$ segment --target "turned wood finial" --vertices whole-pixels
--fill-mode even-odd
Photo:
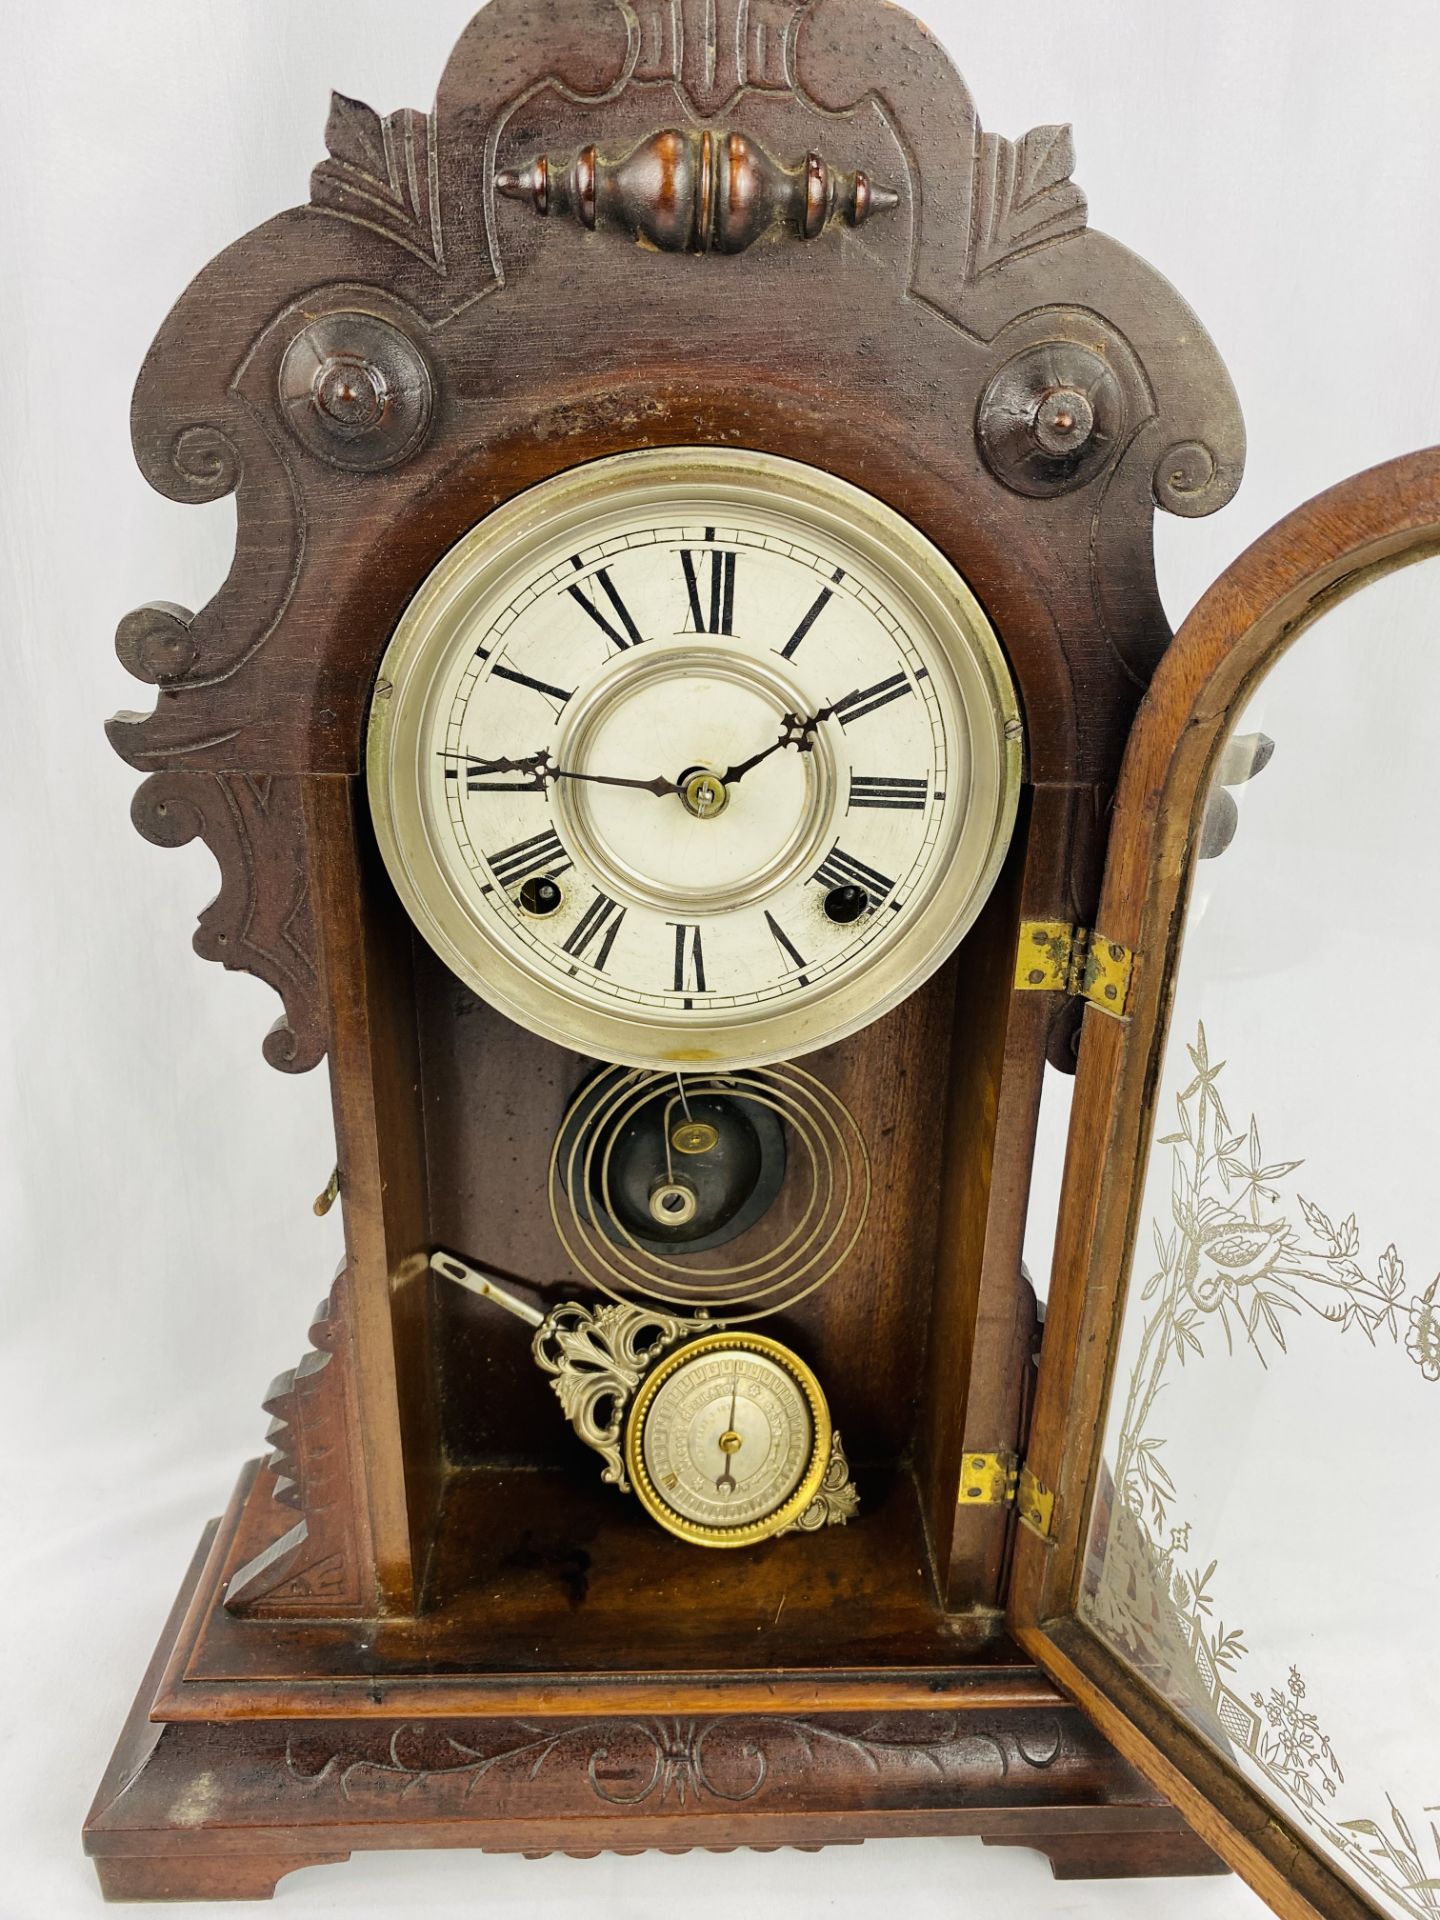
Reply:
[[[672,129],[657,133],[613,163],[599,158],[594,145],[585,147],[568,164],[558,165],[542,154],[525,166],[499,173],[495,186],[506,197],[529,201],[536,212],[569,214],[586,228],[614,227],[667,252],[740,252],[777,229],[786,228],[805,240],[814,239],[839,217],[854,227],[898,205],[898,193],[873,183],[863,171],[840,173],[812,151],[794,168],[784,167],[744,134]]]

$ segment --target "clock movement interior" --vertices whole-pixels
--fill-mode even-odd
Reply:
[[[806,1060],[802,1079],[815,1087],[796,1117],[696,1078],[689,1118],[735,1131],[743,1176],[695,1215],[710,1230],[690,1241],[654,1221],[650,1196],[683,1156],[664,1153],[664,1126],[685,1110],[675,1076],[646,1076],[662,1124],[635,1125],[636,1073],[595,1065],[518,1028],[455,981],[418,937],[408,943],[419,1008],[421,1093],[426,1112],[442,1116],[427,1182],[431,1241],[530,1293],[538,1305],[606,1299],[596,1282],[678,1313],[710,1312],[718,1324],[755,1321],[818,1368],[860,1492],[860,1513],[843,1528],[751,1546],[714,1567],[605,1488],[532,1361],[530,1329],[439,1277],[429,1283],[442,1476],[434,1491],[427,1630],[478,1639],[496,1664],[607,1665],[628,1631],[642,1630],[656,1665],[698,1668],[737,1658],[758,1668],[834,1657],[930,1664],[966,1636],[977,1643],[998,1635],[997,1620],[945,1604],[927,1538],[926,1502],[944,1503],[933,1402],[927,1403],[950,1128],[983,1128],[983,1115],[954,1094],[945,1062],[953,1055],[956,993],[982,1007],[984,984],[961,956],[873,1029]],[[620,1124],[611,1199],[591,1154],[608,1087]],[[826,1113],[829,1137],[821,1139],[814,1110]]]

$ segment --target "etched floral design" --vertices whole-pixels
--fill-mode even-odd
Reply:
[[[1313,1807],[1334,1796],[1344,1778],[1330,1744],[1315,1715],[1303,1707],[1307,1687],[1298,1668],[1292,1665],[1285,1688],[1271,1687],[1267,1696],[1256,1691],[1251,1698],[1265,1716],[1266,1730],[1261,1734],[1256,1756],[1295,1799]]]
[[[1183,1276],[1187,1292],[1203,1313],[1217,1309],[1228,1293],[1238,1299],[1240,1288],[1256,1283],[1272,1269],[1283,1248],[1287,1225],[1283,1220],[1266,1225],[1247,1226],[1223,1217],[1200,1228],[1187,1240]]]
[[[1369,1864],[1371,1878],[1385,1886],[1400,1909],[1418,1917],[1440,1915],[1440,1880],[1426,1862],[1409,1826],[1393,1799],[1386,1796],[1390,1819],[1384,1824],[1369,1818],[1339,1822],[1339,1827],[1348,1837],[1352,1856]],[[1440,1859],[1440,1832],[1432,1821],[1430,1835],[1436,1856]],[[1440,1807],[1426,1807],[1426,1813],[1440,1812]],[[1374,1844],[1367,1846],[1360,1844],[1367,1840]]]
[[[1199,1363],[1218,1350],[1217,1330],[1227,1352],[1267,1367],[1287,1351],[1287,1331],[1303,1316],[1312,1316],[1342,1333],[1357,1330],[1372,1347],[1399,1347],[1427,1381],[1440,1381],[1440,1276],[1421,1294],[1412,1291],[1395,1243],[1367,1264],[1355,1214],[1338,1219],[1298,1193],[1288,1202],[1283,1189],[1302,1161],[1266,1159],[1257,1120],[1234,1130],[1218,1083],[1226,1061],[1212,1062],[1203,1024],[1188,1051],[1193,1076],[1177,1097],[1178,1128],[1158,1143],[1173,1148],[1169,1221],[1152,1223],[1156,1265],[1139,1292],[1148,1309],[1128,1383],[1109,1498],[1103,1497],[1081,1609],[1114,1646],[1222,1749],[1242,1750],[1360,1882],[1377,1890],[1397,1913],[1424,1920],[1440,1916],[1440,1827],[1429,1825],[1436,1862],[1427,1862],[1400,1808],[1387,1796],[1388,1818],[1337,1820],[1334,1807],[1346,1779],[1329,1737],[1307,1700],[1307,1680],[1293,1664],[1283,1684],[1243,1685],[1242,1672],[1250,1658],[1243,1630],[1218,1618],[1215,1591],[1218,1562],[1192,1563],[1192,1524],[1175,1513],[1183,1498],[1165,1461],[1166,1438],[1151,1429],[1157,1403],[1178,1367]]]
[[[1203,1023],[1188,1051],[1194,1075],[1177,1097],[1178,1128],[1158,1142],[1173,1149],[1169,1230],[1152,1223],[1156,1267],[1142,1285],[1141,1301],[1156,1303],[1145,1323],[1124,1409],[1115,1478],[1126,1507],[1163,1529],[1176,1491],[1160,1457],[1165,1443],[1148,1429],[1172,1359],[1182,1366],[1205,1357],[1209,1338],[1218,1329],[1230,1353],[1244,1347],[1264,1366],[1286,1351],[1288,1317],[1312,1314],[1343,1332],[1356,1327],[1369,1342],[1400,1341],[1408,1318],[1404,1349],[1429,1379],[1440,1379],[1440,1279],[1421,1297],[1406,1299],[1405,1265],[1392,1242],[1369,1271],[1360,1263],[1361,1237],[1354,1213],[1337,1222],[1316,1203],[1296,1194],[1299,1221],[1282,1201],[1282,1184],[1302,1166],[1301,1160],[1267,1160],[1255,1116],[1243,1130],[1234,1130],[1218,1083],[1226,1061],[1212,1062]]]
[[[1429,1381],[1440,1380],[1440,1304],[1436,1298],[1440,1283],[1438,1276],[1423,1295],[1412,1301],[1410,1308],[1411,1327],[1406,1342],[1407,1351]]]

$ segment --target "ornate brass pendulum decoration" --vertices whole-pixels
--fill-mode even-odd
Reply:
[[[602,1481],[636,1495],[653,1520],[688,1543],[721,1548],[753,1545],[777,1535],[846,1525],[860,1505],[841,1437],[832,1425],[823,1390],[809,1367],[778,1341],[701,1316],[681,1317],[648,1307],[610,1302],[594,1308],[568,1300],[546,1310],[489,1271],[444,1250],[431,1256],[431,1270],[524,1321],[534,1329],[532,1352],[577,1436],[603,1459]],[[716,1440],[720,1470],[710,1486],[692,1470],[713,1405],[723,1406],[727,1389],[730,1397],[726,1429]],[[750,1472],[738,1483],[734,1462],[743,1453]],[[744,1374],[746,1418],[737,1421]],[[684,1486],[674,1466],[690,1469]]]
[[[588,229],[614,228],[663,251],[741,253],[758,240],[784,229],[810,241],[840,218],[853,227],[898,206],[898,193],[873,183],[863,171],[840,173],[812,151],[795,168],[786,168],[752,140],[739,133],[669,129],[644,140],[617,162],[603,160],[591,144],[569,162],[556,164],[543,154],[522,168],[500,172],[495,183],[501,195],[530,202],[536,212],[568,214]]]

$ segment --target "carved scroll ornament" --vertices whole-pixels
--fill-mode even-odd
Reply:
[[[292,1071],[321,1057],[325,1008],[309,962],[306,912],[280,854],[279,818],[256,800],[264,774],[355,773],[378,632],[405,604],[415,531],[438,543],[462,533],[464,490],[434,483],[525,427],[526,408],[577,377],[573,336],[551,322],[580,269],[589,295],[628,313],[654,293],[656,338],[690,325],[691,271],[664,272],[652,251],[742,251],[757,294],[745,378],[781,404],[756,416],[778,449],[827,464],[852,425],[837,408],[820,443],[790,415],[795,375],[813,376],[813,344],[792,340],[788,269],[826,340],[826,375],[874,408],[874,434],[929,448],[916,475],[949,460],[962,516],[1022,531],[1038,498],[1054,563],[1044,590],[1066,613],[1015,665],[1035,713],[1055,713],[1083,685],[1076,752],[1085,790],[1103,793],[1117,733],[1171,635],[1152,577],[1150,511],[1203,515],[1226,503],[1241,477],[1245,439],[1229,378],[1196,318],[1144,264],[1089,227],[1068,127],[1044,124],[1013,141],[981,128],[969,93],[931,35],[899,7],[866,0],[572,0],[536,35],[529,0],[490,0],[460,39],[433,111],[378,112],[344,95],[334,99],[309,204],[226,251],[178,302],[142,372],[135,396],[135,450],[148,479],[170,498],[199,503],[237,494],[237,565],[199,613],[153,604],[121,623],[120,658],[161,696],[150,713],[117,716],[109,735],[129,764],[178,779],[169,814],[150,805],[141,831],[179,845],[195,799],[217,846],[232,835],[225,786],[273,855],[264,871],[222,856],[227,885],[201,925],[208,953],[272,981],[285,996],[289,1022],[266,1045]],[[587,395],[554,416],[598,450],[616,450],[635,421],[665,416],[698,440],[723,432],[714,407],[738,387],[688,381],[644,353],[629,322],[587,335]],[[831,277],[801,240],[886,211]],[[598,230],[536,245],[543,212]],[[1048,782],[1065,755],[1060,730],[1053,751],[1034,733],[1034,765]],[[913,390],[882,377],[889,361],[929,371]],[[638,377],[656,385],[642,412],[618,391]],[[706,339],[724,338],[734,318],[707,307]],[[1103,843],[1102,812],[1083,828],[1092,851]],[[638,244],[598,244],[606,227]],[[931,336],[931,310],[956,325]]]
[[[821,155],[811,152],[794,168],[785,168],[743,133],[669,129],[651,136],[615,163],[603,160],[591,144],[563,166],[542,155],[521,169],[503,171],[495,182],[501,195],[529,201],[538,214],[565,213],[587,228],[613,227],[666,252],[740,253],[757,241],[785,229],[808,241],[842,218],[853,227],[899,204],[896,192],[872,183],[864,172],[837,173]]]
[[[855,1776],[928,1782],[1022,1780],[1047,1773],[1080,1746],[1057,1715],[1044,1712],[983,1716],[951,1711],[819,1717],[606,1718],[538,1724],[532,1721],[412,1723],[374,1730],[341,1723],[330,1729],[307,1728],[287,1740],[281,1790],[303,1789],[333,1805],[380,1803],[398,1791],[414,1801],[479,1802],[506,1777],[523,1782],[539,1797],[551,1782],[565,1781],[579,1800],[619,1809],[695,1804],[739,1805],[775,1794],[812,1794]]]
[[[263,1050],[268,1063],[290,1073],[310,1070],[325,1056],[329,1025],[316,954],[316,931],[310,902],[300,782],[292,777],[169,771],[152,775],[137,790],[130,811],[137,830],[154,844],[175,848],[200,837],[215,856],[221,872],[221,891],[200,915],[193,943],[199,956],[262,979],[281,995],[285,1010],[265,1038]],[[186,623],[172,617],[155,631],[184,639]]]
[[[193,622],[148,614],[122,636],[125,664],[165,692],[151,714],[122,716],[110,729],[117,750],[134,766],[353,773],[371,667],[367,623],[333,616],[349,595],[392,620],[408,586],[385,562],[404,545],[355,538],[356,511],[398,526],[436,473],[516,428],[520,403],[573,377],[573,341],[551,322],[559,286],[581,256],[619,308],[658,279],[650,251],[763,251],[765,272],[810,250],[783,244],[894,209],[847,252],[845,301],[812,272],[804,284],[837,379],[876,398],[887,434],[899,417],[876,381],[878,337],[917,354],[928,308],[960,323],[945,347],[929,342],[917,430],[955,447],[973,433],[981,391],[1015,354],[1057,334],[1093,350],[1094,326],[1071,332],[1071,314],[1092,315],[1109,336],[1101,350],[1125,391],[1118,432],[1108,380],[1081,374],[1039,406],[1033,365],[1008,368],[987,427],[985,500],[1094,490],[1095,514],[1064,523],[1059,552],[1090,555],[1091,601],[1130,686],[1142,686],[1170,632],[1149,577],[1148,510],[1195,515],[1221,506],[1238,484],[1245,445],[1229,381],[1200,325],[1140,261],[1089,229],[1068,127],[1045,124],[1013,141],[981,129],[968,91],[931,36],[898,7],[858,0],[573,0],[536,33],[527,0],[489,0],[459,41],[433,110],[385,113],[336,95],[308,205],[225,252],[179,302],[144,367],[134,405],[136,452],[152,485],[186,502],[237,494],[239,565]],[[759,386],[789,391],[784,291],[767,278],[746,365]],[[596,386],[633,377],[635,340],[626,327],[591,333],[588,354]],[[538,212],[625,234],[636,246],[533,245]],[[688,275],[673,276],[660,298],[683,302]],[[971,341],[997,343],[994,358],[977,363]]]

